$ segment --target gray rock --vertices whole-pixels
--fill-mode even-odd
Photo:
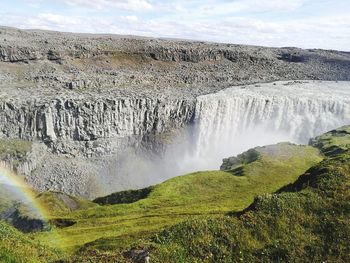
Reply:
[[[98,98],[66,99],[57,97],[56,99],[51,101],[44,99],[39,103],[30,98],[25,101],[5,101],[0,101],[0,137],[18,138],[32,140],[41,140],[48,143],[51,148],[58,152],[62,147],[68,152],[68,148],[61,145],[67,142],[84,142],[86,150],[91,146],[96,149],[96,145],[86,144],[85,142],[90,141],[97,142],[101,139],[108,139],[110,140],[132,136],[141,138],[148,134],[159,134],[171,128],[180,127],[190,122],[194,112],[194,102],[190,100],[166,100],[147,98]]]
[[[124,252],[124,257],[128,258],[132,260],[132,262],[139,263],[149,263],[150,261],[150,259],[149,252],[145,250],[137,249],[133,249],[129,251],[125,253]]]

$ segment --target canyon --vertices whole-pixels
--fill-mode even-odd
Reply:
[[[350,123],[350,54],[345,52],[320,50],[306,50],[295,48],[273,48],[125,36],[76,34],[0,27],[0,140],[22,140],[31,143],[31,147],[20,159],[15,155],[8,154],[2,157],[2,164],[24,176],[27,182],[39,191],[53,190],[91,198],[130,188],[141,188],[187,172],[219,168],[223,159],[258,145],[287,141],[306,144],[309,139],[328,130]]]

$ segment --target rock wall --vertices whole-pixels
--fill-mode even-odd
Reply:
[[[32,101],[27,103],[4,101],[0,102],[0,125],[1,137],[18,138],[29,140],[36,140],[43,141],[53,148],[59,151],[58,145],[74,142],[79,142],[85,144],[85,153],[90,148],[94,146],[88,143],[100,140],[105,140],[121,139],[131,137],[136,137],[141,139],[145,136],[152,134],[160,134],[171,128],[180,127],[189,122],[193,118],[194,108],[194,101],[178,100],[163,101],[159,99],[141,98],[135,98],[106,99],[108,98],[94,99],[89,98],[84,100],[64,99],[56,99],[50,102],[42,103],[38,104]]]
[[[126,188],[142,187],[149,184],[150,177],[143,176],[142,168],[136,168],[139,162],[145,161],[141,157],[146,150],[147,155],[164,150],[165,143],[160,140],[162,134],[173,133],[192,121],[195,110],[195,101],[178,99],[169,100],[146,98],[125,98],[87,97],[83,94],[82,98],[59,98],[51,100],[42,99],[38,102],[29,97],[27,101],[22,100],[4,99],[0,100],[0,138],[17,138],[33,141],[31,150],[21,162],[16,162],[16,157],[4,161],[2,165],[25,177],[27,182],[39,191],[53,190],[90,198]],[[129,167],[135,167],[131,175]]]

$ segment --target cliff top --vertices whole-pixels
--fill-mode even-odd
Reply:
[[[104,96],[129,96],[148,97],[161,96],[190,97],[213,92],[232,85],[293,79],[350,80],[350,54],[345,52],[326,50],[305,50],[297,48],[274,48],[193,41],[158,39],[132,36],[110,35],[78,34],[36,30],[23,30],[6,27],[0,27],[0,74],[1,90],[14,89],[20,94],[40,97],[68,90],[74,91],[69,95],[84,94],[105,94]]]

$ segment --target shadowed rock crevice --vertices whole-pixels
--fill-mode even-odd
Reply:
[[[137,190],[130,190],[114,193],[110,195],[103,197],[96,198],[93,202],[102,205],[124,204],[132,203],[148,197],[148,196],[151,192],[153,188],[154,187],[150,187],[146,188]]]
[[[72,226],[77,223],[76,222],[76,221],[71,219],[61,218],[54,218],[56,219],[52,219],[48,222],[51,222],[49,223],[59,228],[64,228]]]

